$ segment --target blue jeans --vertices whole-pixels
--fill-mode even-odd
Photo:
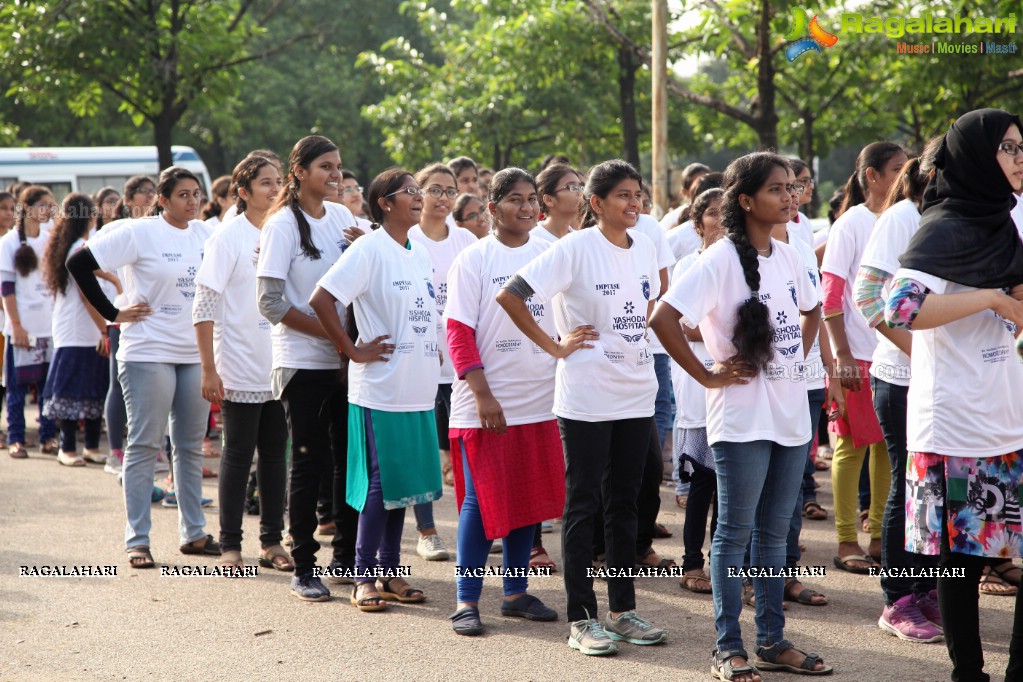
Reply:
[[[655,412],[654,416],[659,438],[659,446],[663,448],[666,438],[672,427],[673,422],[672,407],[672,390],[670,366],[670,356],[664,353],[654,353],[654,360],[655,372],[658,383],[658,388],[655,403]]]
[[[26,437],[26,425],[24,415],[24,403],[28,385],[20,385],[16,383],[13,354],[14,347],[10,338],[6,338],[6,370],[5,375],[7,384],[6,399],[8,410],[8,442],[24,444]],[[42,388],[45,381],[45,375],[39,384],[38,403],[40,419],[39,436],[39,441],[41,445],[54,438],[57,430],[56,421],[43,416],[44,401]]]
[[[813,476],[816,468],[810,454],[813,440],[807,446],[801,489],[801,495],[797,496],[795,508],[792,517],[786,542],[786,567],[793,567],[798,563],[801,557],[801,552],[799,548],[799,536],[801,532],[803,506],[807,500],[816,500],[816,493]],[[807,391],[811,424],[811,435],[817,431],[819,421],[825,396],[825,389],[814,389]]]
[[[896,385],[871,377],[874,408],[884,435],[891,467],[891,483],[884,513],[882,531],[882,565],[886,568],[936,567],[938,557],[912,553],[905,551],[905,494],[907,459],[907,404],[908,388]],[[912,593],[926,593],[936,588],[936,578],[909,578],[898,576],[882,576],[880,582],[886,605],[892,606],[897,599]]]
[[[151,499],[157,454],[160,450],[168,425],[173,448],[172,465],[178,505],[179,536],[181,544],[197,541],[206,536],[204,515],[201,506],[203,454],[202,443],[206,431],[209,404],[201,395],[201,364],[176,364],[145,362],[122,362],[119,369],[119,379],[125,397],[128,419],[128,435],[123,464],[123,485],[127,521],[124,540],[127,547],[150,546]]]
[[[127,421],[127,415],[124,396],[119,380],[118,362],[116,356],[119,346],[120,327],[115,325],[107,326],[109,342],[109,359],[110,383],[105,404],[105,414],[109,445],[112,450],[124,451],[124,434]]]
[[[474,484],[467,459],[464,443],[461,447],[462,469],[464,477],[465,493],[459,515],[456,563],[458,567],[476,569],[486,566],[488,554],[493,542],[486,537]],[[527,569],[535,524],[511,530],[503,540],[503,564],[505,569]],[[462,603],[478,603],[483,587],[483,578],[472,575],[457,575],[456,580],[457,602]],[[508,575],[503,578],[504,597],[526,593],[528,585],[528,577]]]
[[[714,588],[715,623],[718,635],[717,646],[718,651],[744,649],[738,620],[741,610],[742,578],[728,576],[729,568],[742,568],[746,546],[752,534],[752,563],[757,568],[773,568],[776,573],[784,566],[786,539],[795,502],[798,496],[808,445],[784,446],[770,441],[760,440],[745,443],[719,442],[712,444],[717,478],[719,519],[713,539],[710,566]],[[753,580],[756,591],[755,619],[758,645],[769,646],[784,639],[783,578],[757,578]]]

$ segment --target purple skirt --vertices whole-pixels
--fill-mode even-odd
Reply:
[[[102,357],[93,347],[63,347],[56,350],[51,363],[43,392],[45,416],[52,419],[95,419],[103,416],[103,408],[109,385],[108,358]]]

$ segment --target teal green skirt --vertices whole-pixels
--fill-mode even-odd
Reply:
[[[367,412],[372,428],[380,474],[381,488],[385,509],[399,509],[438,499],[443,495],[436,422],[433,410],[417,412],[387,412],[350,404],[348,420],[348,449],[346,502],[361,513],[364,509],[369,487],[369,449],[366,429]]]

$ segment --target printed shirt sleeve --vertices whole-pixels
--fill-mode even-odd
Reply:
[[[893,281],[888,300],[884,310],[885,320],[889,327],[910,330],[930,290],[922,283],[910,277],[896,277]]]
[[[370,261],[368,257],[366,243],[362,240],[357,240],[330,268],[318,282],[317,286],[327,291],[343,306],[347,306],[367,291],[369,283],[373,280]]]
[[[125,266],[137,262],[139,258],[136,236],[140,225],[136,223],[109,233],[102,231],[88,242],[89,249],[101,270],[111,272]],[[150,226],[142,225],[143,229]]]
[[[854,301],[857,308],[866,320],[869,327],[874,328],[884,320],[885,314],[885,302],[883,296],[884,285],[891,279],[891,273],[874,267],[860,266],[854,285]]]
[[[202,284],[197,283],[195,297],[193,303],[192,317],[193,325],[203,322],[211,321],[215,322],[219,317],[218,313],[222,300],[222,295],[217,291]]]
[[[686,326],[694,328],[715,308],[718,288],[718,279],[712,260],[705,254],[696,258],[690,267],[681,274],[676,268],[675,277],[669,290],[661,298],[661,302],[669,305],[680,313]]]

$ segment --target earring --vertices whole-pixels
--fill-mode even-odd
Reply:
[[[747,206],[746,204],[745,209],[747,212],[751,211],[751,208],[748,204]]]
[[[386,207],[385,211],[389,212],[391,211],[391,207]]]

